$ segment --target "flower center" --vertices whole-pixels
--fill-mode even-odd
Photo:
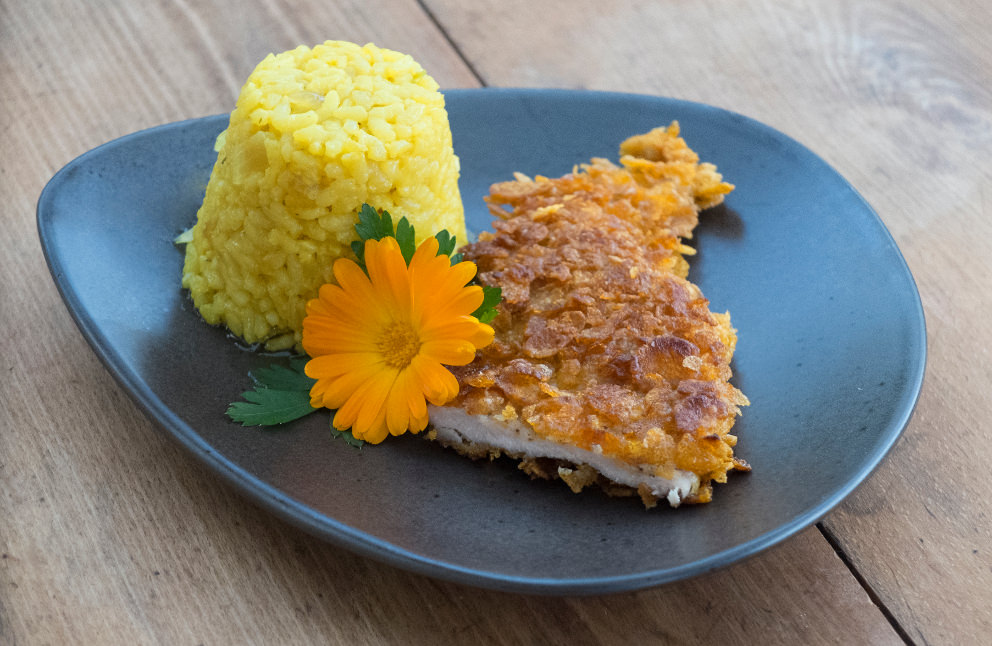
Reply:
[[[421,347],[421,342],[419,336],[413,327],[407,322],[396,321],[390,324],[383,329],[376,342],[378,349],[387,365],[392,368],[401,369],[407,367],[419,352]]]

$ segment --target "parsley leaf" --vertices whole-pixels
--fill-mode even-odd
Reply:
[[[410,224],[406,217],[402,217],[396,226],[395,237],[405,261],[409,264],[416,250],[415,233],[414,227]]]
[[[311,406],[309,393],[304,391],[282,390],[262,387],[251,391],[244,392],[242,396],[246,401],[233,402],[227,410],[228,418],[245,426],[269,426],[283,424],[305,416],[317,410]]]
[[[288,367],[276,364],[249,373],[256,389],[242,393],[243,401],[233,402],[226,411],[229,418],[246,426],[262,425],[267,426],[283,424],[302,417],[316,410],[311,406],[309,392],[316,380],[305,375],[304,368],[306,364],[306,359],[296,359],[291,361]]]
[[[335,428],[332,423],[330,427],[330,430],[332,437],[344,439],[345,442],[351,446],[357,448],[361,448],[366,442],[362,440],[355,438],[351,430],[346,430],[342,431]]]
[[[355,224],[355,229],[359,236],[358,240],[352,241],[351,248],[357,259],[359,266],[367,273],[364,256],[365,240],[380,240],[386,236],[395,236],[391,216],[387,211],[382,211],[381,216],[378,211],[364,202],[359,212],[359,221]]]
[[[380,240],[385,237],[394,235],[394,230],[391,217],[388,212],[383,210],[381,214],[368,204],[363,204],[359,214],[359,221],[354,227],[362,240]]]
[[[451,235],[446,229],[438,232],[435,236],[439,244],[438,255],[448,255],[450,259],[450,264],[455,265],[463,261],[463,254],[454,252],[456,245],[456,237]]]
[[[317,381],[309,377],[303,372],[308,359],[302,358],[291,360],[289,367],[276,364],[263,368],[258,369],[249,373],[252,380],[257,386],[279,390],[302,390],[308,392]]]
[[[450,257],[454,251],[456,244],[456,238],[449,233],[446,229],[443,229],[435,235],[439,245],[439,247],[437,255],[447,255]]]
[[[473,314],[481,323],[488,323],[494,319],[498,313],[496,307],[502,300],[500,287],[487,286],[483,286],[483,302]]]
[[[354,227],[360,238],[351,243],[351,248],[358,260],[358,264],[367,272],[364,257],[365,241],[370,240],[380,240],[387,237],[393,237],[397,242],[405,261],[409,264],[416,250],[415,230],[405,216],[401,218],[394,229],[392,218],[388,211],[377,211],[367,203],[362,205],[359,215],[359,221]]]
[[[352,251],[356,257],[358,265],[364,270],[365,269],[364,252],[364,240],[355,240],[350,243]]]

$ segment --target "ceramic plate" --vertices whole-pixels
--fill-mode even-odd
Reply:
[[[259,504],[309,532],[362,554],[426,575],[487,587],[531,593],[584,594],[636,589],[693,576],[747,557],[809,526],[843,499],[875,468],[906,426],[921,387],[925,360],[925,327],[918,292],[901,254],[876,214],[838,173],[799,143],[751,119],[713,107],[658,97],[577,91],[486,89],[447,92],[455,149],[462,162],[461,189],[470,230],[483,230],[491,222],[481,199],[491,183],[511,178],[514,171],[555,176],[596,155],[614,159],[623,138],[678,119],[687,142],[737,187],[723,205],[702,214],[689,278],[701,286],[715,311],[729,310],[739,333],[734,382],[753,402],[736,424],[737,453],[753,466],[752,474],[732,473],[709,505],[644,510],[637,499],[612,499],[595,490],[574,495],[561,482],[532,481],[508,461],[474,462],[417,437],[406,436],[358,451],[331,436],[323,413],[274,430],[241,427],[226,420],[225,407],[248,387],[247,372],[276,359],[241,350],[222,330],[204,325],[179,286],[183,255],[171,240],[194,222],[214,158],[213,141],[227,123],[223,115],[156,127],[118,139],[79,157],[55,175],[39,199],[37,224],[50,269],[72,316],[106,367],[146,413],[204,464]]]

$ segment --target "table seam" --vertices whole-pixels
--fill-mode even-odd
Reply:
[[[425,0],[416,0],[417,5],[422,9],[430,21],[443,36],[448,44],[453,50],[457,56],[466,66],[471,74],[482,87],[489,87],[478,70],[468,58],[444,26],[437,17],[426,4]]]
[[[822,522],[818,522],[816,527],[845,566],[868,596],[871,601],[879,610],[896,633],[907,646],[916,646],[916,642],[911,638],[908,632],[901,624],[865,577],[856,567],[844,550],[837,536]]]

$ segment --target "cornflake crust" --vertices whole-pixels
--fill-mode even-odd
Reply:
[[[502,287],[503,301],[494,322],[496,341],[479,351],[471,365],[451,368],[462,388],[454,401],[428,411],[434,428],[428,436],[473,458],[506,455],[519,460],[520,468],[534,477],[563,479],[575,492],[595,483],[612,495],[638,494],[648,508],[665,498],[673,508],[684,502],[710,502],[713,482],[725,482],[729,470],[750,470],[746,463],[732,455],[737,439],[730,431],[747,398],[729,382],[736,335],[728,314],[712,313],[698,287],[688,281],[686,256],[695,253],[681,241],[691,237],[700,209],[719,204],[731,189],[712,164],[700,163],[673,125],[622,142],[620,166],[599,158],[558,179],[518,177],[493,186],[487,203],[498,218],[489,232],[460,251],[478,265],[480,282]]]

